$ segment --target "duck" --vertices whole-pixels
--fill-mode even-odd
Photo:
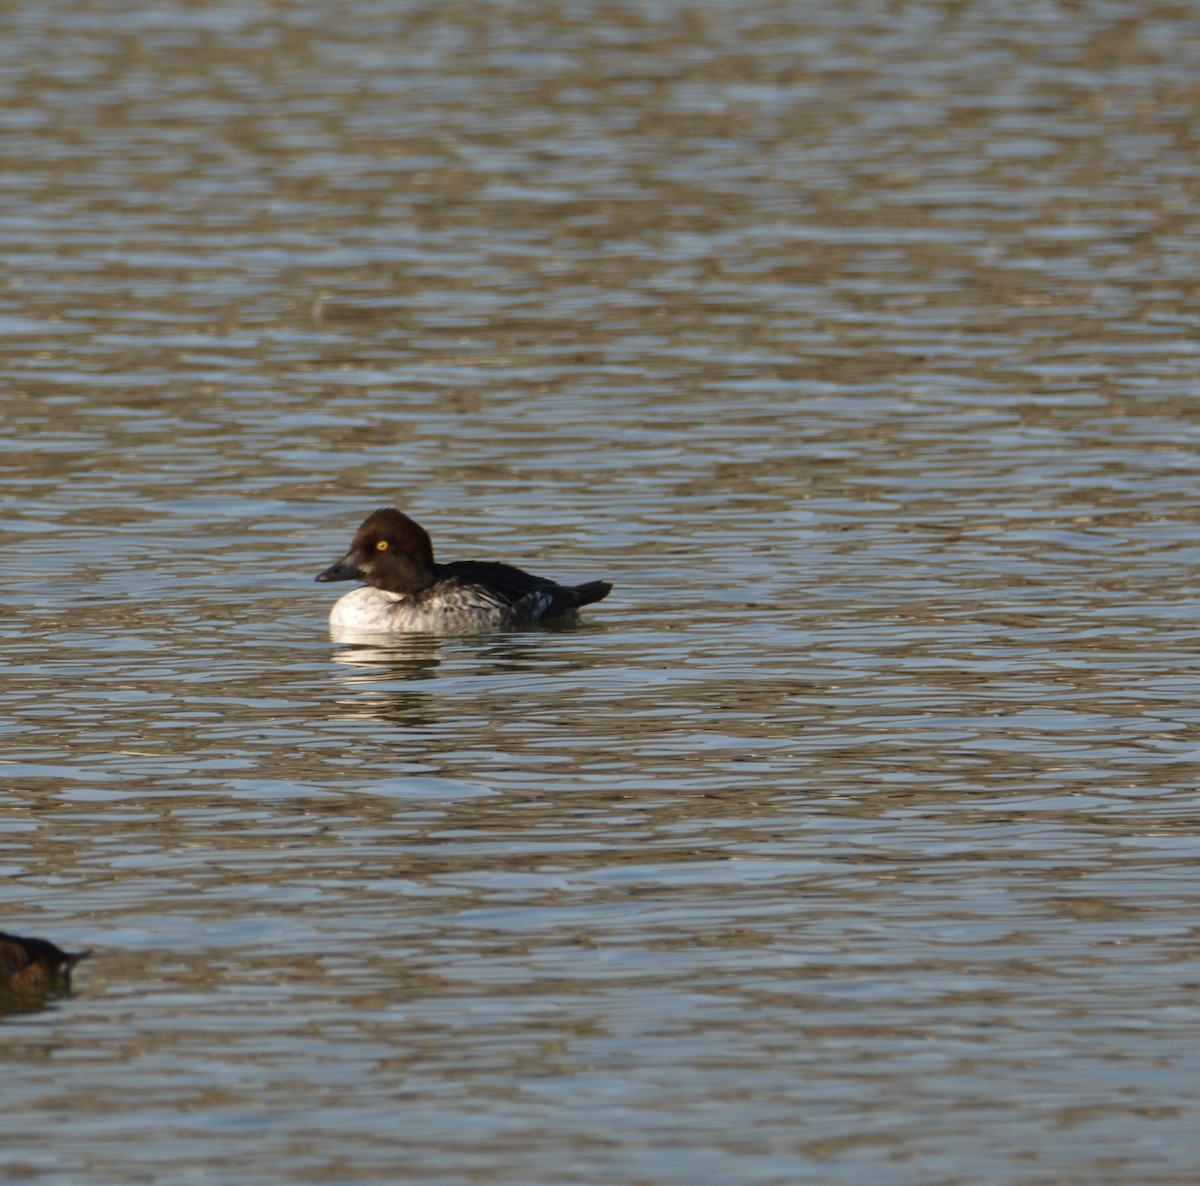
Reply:
[[[369,514],[356,531],[348,554],[315,577],[318,582],[357,580],[366,584],[342,596],[332,607],[329,619],[331,627],[377,633],[439,632],[468,633],[525,626],[566,615],[606,597],[612,589],[611,582],[596,580],[577,585],[563,585],[501,562],[468,560],[437,564],[428,532],[396,507],[383,507]]]
[[[93,953],[89,950],[75,953],[65,952],[49,941],[37,938],[31,938],[0,932],[0,989],[23,991],[69,990],[71,986],[71,974],[76,964]]]

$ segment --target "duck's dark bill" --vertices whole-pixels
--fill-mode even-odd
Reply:
[[[362,574],[357,565],[355,552],[351,552],[315,578],[317,582],[331,582],[349,580],[363,580]]]

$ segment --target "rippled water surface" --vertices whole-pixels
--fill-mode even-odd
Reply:
[[[1200,1155],[1200,681],[1197,677],[1200,13],[1177,3],[384,3],[22,3],[0,17],[0,647],[0,929],[95,949],[70,996],[0,1021],[0,1163],[7,1177],[50,1183],[779,1184],[1191,1184]],[[478,638],[331,640],[325,618],[336,587],[314,585],[367,511],[394,502],[430,528],[441,558],[500,557],[561,580],[612,579],[615,593],[570,625]]]

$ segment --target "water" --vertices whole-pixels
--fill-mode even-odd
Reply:
[[[1,639],[0,928],[96,949],[70,998],[3,1019],[0,1165],[39,1182],[418,1183],[1191,1183],[1199,1153],[1197,725],[1195,302],[1199,21],[1186,6],[940,4],[318,5],[13,5],[0,40]],[[616,591],[573,625],[481,638],[338,642],[324,626],[333,589],[313,584],[369,510],[391,502],[429,527],[441,558],[500,557],[563,580],[613,579]]]

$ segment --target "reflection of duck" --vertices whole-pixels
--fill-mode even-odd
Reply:
[[[465,560],[441,565],[434,561],[430,537],[418,524],[394,508],[382,508],[369,515],[356,532],[349,554],[315,578],[319,581],[361,580],[367,585],[342,597],[333,607],[329,618],[332,627],[373,632],[470,632],[521,626],[564,615],[604,598],[613,588],[609,582],[595,581],[568,587],[499,562]]]
[[[550,636],[566,636],[583,629],[576,620],[558,619],[535,632],[475,634],[456,639],[429,633],[378,633],[331,627],[331,638],[342,645],[331,653],[337,683],[354,695],[337,701],[348,719],[374,718],[405,730],[446,728],[443,697],[447,689],[433,684],[443,674],[454,680],[473,680],[498,675],[505,677],[544,670]],[[447,662],[450,670],[441,670]]]
[[[42,991],[53,989],[69,989],[74,966],[92,952],[67,953],[48,941],[35,938],[26,938],[0,932],[0,988]]]
[[[427,634],[399,634],[390,638],[382,637],[378,631],[365,631],[342,627],[332,627],[331,636],[336,643],[343,644],[344,648],[334,652],[331,657],[336,662],[367,669],[385,669],[393,675],[398,675],[406,679],[418,679],[430,676],[443,661],[442,651],[444,640]]]

